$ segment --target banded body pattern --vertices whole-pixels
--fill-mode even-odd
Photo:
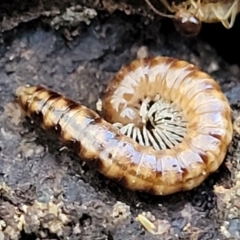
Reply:
[[[39,123],[46,130],[55,132],[64,144],[74,149],[81,158],[92,163],[104,175],[120,182],[130,189],[150,192],[157,195],[165,195],[174,193],[178,191],[189,190],[199,185],[211,173],[217,169],[223,160],[232,137],[232,126],[230,114],[230,108],[226,98],[220,89],[219,85],[208,75],[200,71],[194,66],[184,61],[166,57],[156,57],[150,59],[136,60],[121,69],[110,83],[103,98],[103,113],[105,120],[92,110],[55,92],[40,86],[31,86],[19,87],[16,92],[20,104],[30,118]],[[124,126],[130,123],[134,123],[140,129],[147,124],[143,117],[149,109],[145,107],[141,109],[143,114],[139,113],[140,106],[146,99],[157,102],[163,100],[176,105],[180,115],[184,121],[182,135],[181,141],[174,142],[173,146],[157,150],[151,144],[139,143],[130,136],[125,135],[111,123],[120,123]],[[169,115],[175,111],[167,111]],[[158,120],[157,126],[163,122]]]

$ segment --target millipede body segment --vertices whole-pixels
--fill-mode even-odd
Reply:
[[[120,70],[109,84],[102,99],[103,106],[102,110],[103,118],[90,109],[57,93],[40,86],[26,86],[18,88],[16,94],[20,104],[30,118],[39,123],[45,130],[55,132],[66,146],[73,148],[81,158],[92,163],[102,174],[120,182],[129,189],[149,192],[158,195],[166,195],[181,191],[189,190],[201,184],[209,174],[217,170],[223,161],[232,138],[232,124],[230,114],[231,110],[227,100],[216,81],[193,65],[187,62],[168,57],[153,57],[134,61]]]

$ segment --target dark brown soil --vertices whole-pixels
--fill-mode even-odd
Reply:
[[[150,21],[142,16],[127,15],[118,11],[110,15],[102,13],[90,20],[91,24],[79,23],[78,27],[54,29],[39,20],[30,21],[3,33],[1,37],[0,54],[0,166],[0,239],[94,239],[98,240],[109,239],[119,240],[166,239],[240,239],[240,234],[240,115],[240,71],[239,46],[235,37],[239,28],[239,21],[232,30],[226,30],[220,25],[206,26],[197,38],[185,38],[176,33],[170,21]],[[62,93],[73,99],[78,100],[90,108],[96,109],[96,103],[108,83],[121,66],[133,60],[145,45],[150,55],[165,55],[188,60],[210,74],[219,82],[233,109],[233,120],[236,131],[224,164],[199,187],[191,191],[164,197],[153,196],[143,193],[132,192],[102,176],[72,153],[61,149],[60,143],[26,119],[22,120],[18,106],[14,102],[14,92],[18,86],[26,84],[42,84]],[[155,223],[164,228],[164,224],[170,227],[160,235],[151,235],[136,219],[138,213],[149,212],[156,218]],[[219,37],[230,34],[231,38],[228,43],[218,42],[223,40]]]

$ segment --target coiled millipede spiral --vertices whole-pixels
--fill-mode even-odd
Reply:
[[[134,61],[120,70],[109,84],[102,99],[102,113],[104,118],[100,117],[96,112],[84,106],[57,93],[40,86],[29,86],[19,87],[16,92],[20,104],[30,118],[39,123],[45,130],[55,132],[66,146],[73,148],[82,159],[90,162],[104,175],[120,182],[130,189],[149,192],[158,195],[166,195],[181,191],[189,190],[201,184],[209,174],[217,170],[222,163],[226,154],[228,146],[232,138],[231,110],[227,100],[216,81],[193,65],[187,62],[168,57],[153,57]]]

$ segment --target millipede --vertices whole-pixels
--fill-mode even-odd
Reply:
[[[16,91],[17,100],[27,116],[47,131],[55,133],[64,145],[74,150],[83,160],[88,162],[92,165],[101,173],[107,177],[115,180],[132,190],[148,192],[155,195],[167,195],[182,191],[190,190],[200,185],[209,175],[217,170],[224,160],[229,145],[232,139],[233,128],[231,118],[231,108],[218,83],[209,75],[187,61],[163,56],[157,56],[134,60],[120,69],[109,83],[102,97],[102,112],[98,113],[70,99],[42,86],[20,86]]]

